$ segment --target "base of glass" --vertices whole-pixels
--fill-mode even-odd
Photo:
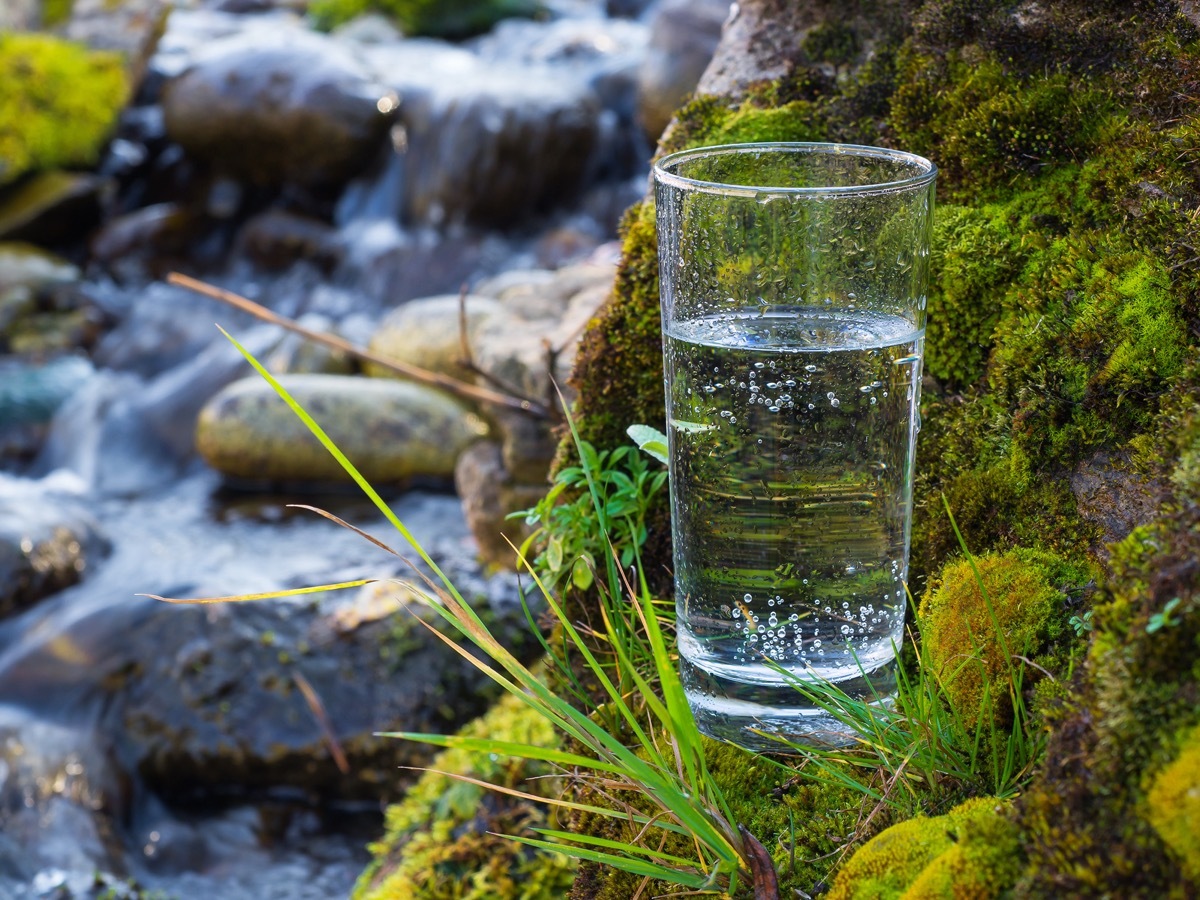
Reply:
[[[838,747],[851,745],[856,737],[851,729],[828,711],[812,705],[802,693],[786,682],[765,683],[741,681],[703,670],[681,657],[679,674],[700,731],[713,739],[728,741],[755,752],[796,753],[800,750],[788,746],[788,742],[804,747]],[[828,683],[853,699],[864,700],[881,707],[889,707],[894,699],[896,662],[892,659],[868,673],[863,673],[849,679]]]

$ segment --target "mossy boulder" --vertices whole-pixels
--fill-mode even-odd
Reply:
[[[918,816],[895,824],[866,842],[841,868],[825,900],[986,900],[1003,896],[1019,875],[1019,835],[1005,803],[987,797],[972,799],[937,817]]]
[[[1090,576],[1087,569],[1048,553],[1021,549],[959,560],[946,566],[921,602],[918,617],[923,655],[936,673],[959,720],[972,731],[982,722],[989,728],[1006,726],[1012,714],[1012,690],[1030,688],[1037,674],[1048,671],[1058,678],[1067,676],[1076,632],[1069,623],[1073,601],[1077,609]],[[1021,658],[1030,660],[1034,665],[1022,665]]]
[[[301,374],[281,376],[278,380],[332,438],[346,456],[370,482],[396,484],[422,477],[450,480],[458,454],[488,432],[486,423],[452,397],[434,389],[406,382],[335,375]],[[196,432],[196,449],[213,468],[234,479],[329,483],[348,481],[349,476],[268,384],[256,376],[236,382],[215,395],[199,414]]]
[[[1147,794],[1146,817],[1166,845],[1174,852],[1185,874],[1194,882],[1200,882],[1200,727],[1188,732],[1182,741],[1179,755],[1164,769],[1154,777]]]
[[[0,82],[6,86],[0,97],[0,187],[30,171],[58,167],[88,167],[95,164],[129,95],[129,83],[121,56],[113,53],[90,51],[82,46],[43,34],[0,33]]]

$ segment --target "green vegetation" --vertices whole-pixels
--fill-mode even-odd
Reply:
[[[493,660],[479,662],[515,700],[550,723],[561,739],[410,735],[470,755],[507,798],[533,800],[509,761],[519,757],[570,775],[569,792],[545,798],[560,819],[538,819],[539,836],[513,835],[525,847],[566,853],[581,861],[572,896],[581,900],[626,900],[685,890],[737,897],[815,895],[831,882],[834,897],[1192,896],[1200,885],[1196,822],[1200,673],[1200,272],[1196,232],[1200,32],[1167,3],[1066,0],[1030,11],[1009,0],[928,0],[906,35],[877,48],[871,63],[830,80],[813,71],[752,88],[744,98],[698,98],[683,110],[669,149],[733,139],[878,139],[932,155],[942,171],[911,565],[921,634],[906,651],[895,705],[871,707],[824,689],[803,689],[857,731],[854,746],[759,757],[700,738],[677,681],[670,652],[670,551],[665,498],[624,448],[627,424],[664,422],[654,209],[642,203],[626,216],[616,296],[585,333],[575,376],[577,429],[560,449],[560,492],[537,509],[539,558],[529,573],[544,587],[554,621],[544,682],[514,660],[446,581],[430,592],[451,627]],[[393,814],[395,835],[417,842],[420,812]],[[572,583],[561,599],[548,585]]]
[[[916,816],[892,826],[867,842],[839,871],[826,900],[893,900],[984,900],[1002,896],[1018,877],[1019,837],[1006,805],[987,796],[967,801],[938,817]]]
[[[941,168],[917,482],[911,585],[923,602],[923,641],[906,655],[909,711],[876,738],[862,709],[843,709],[867,728],[855,773],[875,780],[863,819],[895,783],[879,815],[935,814],[999,778],[1021,792],[1008,814],[1018,827],[1006,881],[1018,896],[1188,896],[1188,849],[1179,839],[1190,757],[1179,748],[1200,709],[1196,524],[1200,487],[1200,280],[1194,213],[1200,186],[1194,155],[1200,60],[1200,33],[1167,2],[1090,4],[1073,0],[1017,15],[1015,2],[929,0],[893,45],[876,46],[873,61],[831,83],[815,71],[752,87],[742,98],[698,97],[682,110],[664,151],[735,139],[834,139],[880,142],[931,155]],[[656,266],[652,209],[644,204],[629,215],[616,297],[585,337],[575,381],[579,430],[599,447],[612,446],[631,408],[639,421],[661,423]],[[977,578],[942,507],[943,495],[979,557]],[[1020,617],[1006,652],[995,639],[994,618]],[[852,756],[826,762],[823,784],[841,783]],[[644,558],[670,559],[652,528]],[[915,744],[905,723],[924,723],[928,741]],[[1148,523],[1111,550],[1106,546],[1138,522]],[[952,641],[979,639],[959,648],[964,665],[953,665]],[[955,624],[950,597],[970,607]],[[811,758],[800,768],[805,778],[818,768]],[[983,699],[990,715],[969,714]]]
[[[358,900],[423,897],[433,900],[493,900],[499,896],[522,900],[558,900],[567,894],[575,876],[575,866],[564,856],[533,850],[507,838],[512,835],[535,838],[535,829],[554,826],[545,806],[538,806],[523,797],[488,790],[484,784],[525,792],[544,800],[560,795],[565,782],[548,763],[513,757],[449,749],[437,756],[403,801],[387,809],[385,838],[370,847],[375,859],[360,879],[353,896]],[[492,710],[459,732],[464,739],[487,739],[555,748],[559,739],[547,721],[513,696],[503,697]]]
[[[0,97],[0,185],[11,182],[27,172],[46,168],[94,165],[128,97],[129,85],[123,62],[118,54],[94,51],[44,34],[0,33],[0,82],[6,86]]]
[[[553,486],[535,508],[512,514],[511,518],[525,518],[528,525],[537,527],[521,549],[525,555],[533,545],[542,548],[532,562],[551,590],[560,591],[568,580],[577,590],[586,591],[592,586],[599,556],[606,548],[598,540],[602,520],[609,522],[611,543],[623,568],[632,566],[648,535],[646,520],[648,509],[665,485],[668,473],[660,465],[653,472],[645,457],[632,445],[599,452],[588,442],[580,441],[581,465],[563,467],[557,472]],[[602,510],[602,518],[588,489],[589,479],[593,480]]]
[[[502,19],[516,17],[528,18],[538,14],[541,8],[537,0],[313,0],[308,12],[320,29],[329,30],[367,12],[379,12],[394,19],[406,35],[462,39],[486,32]]]
[[[1004,686],[1015,656],[1030,660],[1027,688],[1040,672],[1070,673],[1076,634],[1069,624],[1066,593],[1078,590],[1091,579],[1087,569],[1065,563],[1062,559],[1039,551],[1020,550],[957,561],[946,566],[923,599],[918,614],[924,651],[946,692],[947,700],[967,727],[974,729],[982,723],[987,730],[1011,728],[1016,699],[1007,690],[995,691],[995,685]]]

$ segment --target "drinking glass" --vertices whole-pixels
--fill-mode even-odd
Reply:
[[[895,691],[896,654],[904,629],[914,451],[917,435],[935,166],[923,157],[887,149],[837,144],[779,143],[709,147],[665,155],[654,167],[659,252],[678,643],[682,681],[701,731],[752,749],[787,750],[779,737],[801,744],[845,742],[847,729],[811,698],[830,684],[861,701],[886,704]]]

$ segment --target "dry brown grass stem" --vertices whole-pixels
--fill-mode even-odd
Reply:
[[[541,419],[550,418],[549,407],[536,401],[472,384],[453,377],[423,369],[358,347],[339,337],[306,328],[293,320],[278,314],[240,295],[179,273],[172,272],[167,277],[168,282],[230,305],[261,320],[278,326],[314,342],[391,370],[413,381],[442,389],[459,397],[520,412]]]

